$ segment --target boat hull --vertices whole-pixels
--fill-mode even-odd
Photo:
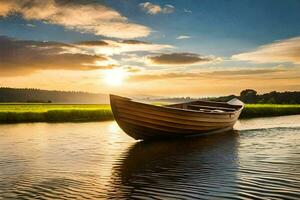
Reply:
[[[123,130],[127,134],[135,139],[147,140],[156,139],[170,138],[183,137],[196,136],[217,133],[227,131],[232,129],[240,114],[241,109],[235,112],[217,113],[204,113],[196,111],[151,105],[132,101],[130,99],[114,95],[110,95],[111,108],[115,119],[118,124]]]

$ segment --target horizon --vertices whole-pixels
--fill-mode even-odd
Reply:
[[[130,96],[131,98],[142,99],[156,100],[157,99],[176,99],[189,98],[193,99],[210,98],[226,97],[234,95],[234,96],[240,96],[240,93],[246,90],[253,90],[257,92],[257,95],[262,95],[269,94],[273,92],[282,93],[292,93],[296,92],[296,93],[300,92],[300,91],[272,91],[264,93],[260,93],[253,89],[248,88],[243,90],[238,94],[236,95],[235,94],[231,94],[220,96],[164,96],[150,95],[144,94],[136,95],[132,95]],[[111,93],[96,93],[84,91],[60,90],[51,90],[36,88],[20,88],[4,87],[0,86],[0,90],[3,89],[22,90],[34,90],[51,92],[74,93],[85,93],[93,95],[105,95],[107,96],[113,94]]]
[[[299,17],[300,1],[292,0],[287,2],[270,0],[262,1],[195,1],[123,1],[119,0],[109,1],[96,0],[84,1],[47,0],[42,2],[29,0],[22,1],[14,0],[2,0],[0,4],[0,86],[16,88],[38,88],[44,90],[76,91],[107,94],[111,93],[133,96],[144,95],[164,97],[214,97],[234,94],[238,95],[244,89],[255,89],[260,94],[276,91],[300,91],[300,30]]]

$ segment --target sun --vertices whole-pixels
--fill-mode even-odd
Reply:
[[[120,69],[110,69],[112,70],[107,70],[105,73],[104,80],[106,84],[113,86],[118,86],[122,85],[123,81],[126,77],[127,75],[124,70]]]

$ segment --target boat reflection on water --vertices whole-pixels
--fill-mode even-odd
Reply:
[[[239,136],[238,132],[233,130],[228,132],[200,137],[188,138],[177,140],[170,140],[146,142],[139,142],[130,147],[127,152],[122,155],[122,161],[119,160],[113,168],[111,183],[112,190],[110,196],[119,198],[140,197],[147,197],[170,198],[174,197],[178,198],[225,197],[235,197],[234,186],[236,183],[236,172],[239,167],[239,160],[237,148]]]
[[[0,125],[0,199],[107,199],[111,198],[126,199],[226,199],[300,199],[299,193],[300,189],[300,122],[300,116],[289,116],[287,117],[246,120],[241,120],[239,132],[230,132],[213,135],[175,140],[148,142],[136,142],[121,131],[115,122],[75,123],[67,123],[57,124],[41,123],[10,125]],[[284,128],[279,126],[283,121],[290,126]],[[274,128],[268,128],[273,124]]]

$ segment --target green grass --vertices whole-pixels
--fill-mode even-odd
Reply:
[[[99,105],[95,104],[91,105],[69,104],[14,104],[3,103],[5,104],[0,104],[0,123],[8,123],[31,122],[77,122],[100,121],[109,120],[114,119],[109,105]],[[247,104],[244,109],[241,115],[241,118],[250,118],[261,117],[278,116],[300,114],[300,105],[289,105],[267,104]]]
[[[265,117],[276,116],[293,115],[300,114],[300,105],[291,105],[271,104],[247,104],[243,110],[241,114],[240,118],[246,118]]]
[[[86,105],[54,104],[0,104],[0,123],[7,123],[30,122],[76,122],[99,121],[110,120],[114,118],[113,117],[110,107],[110,105]]]

